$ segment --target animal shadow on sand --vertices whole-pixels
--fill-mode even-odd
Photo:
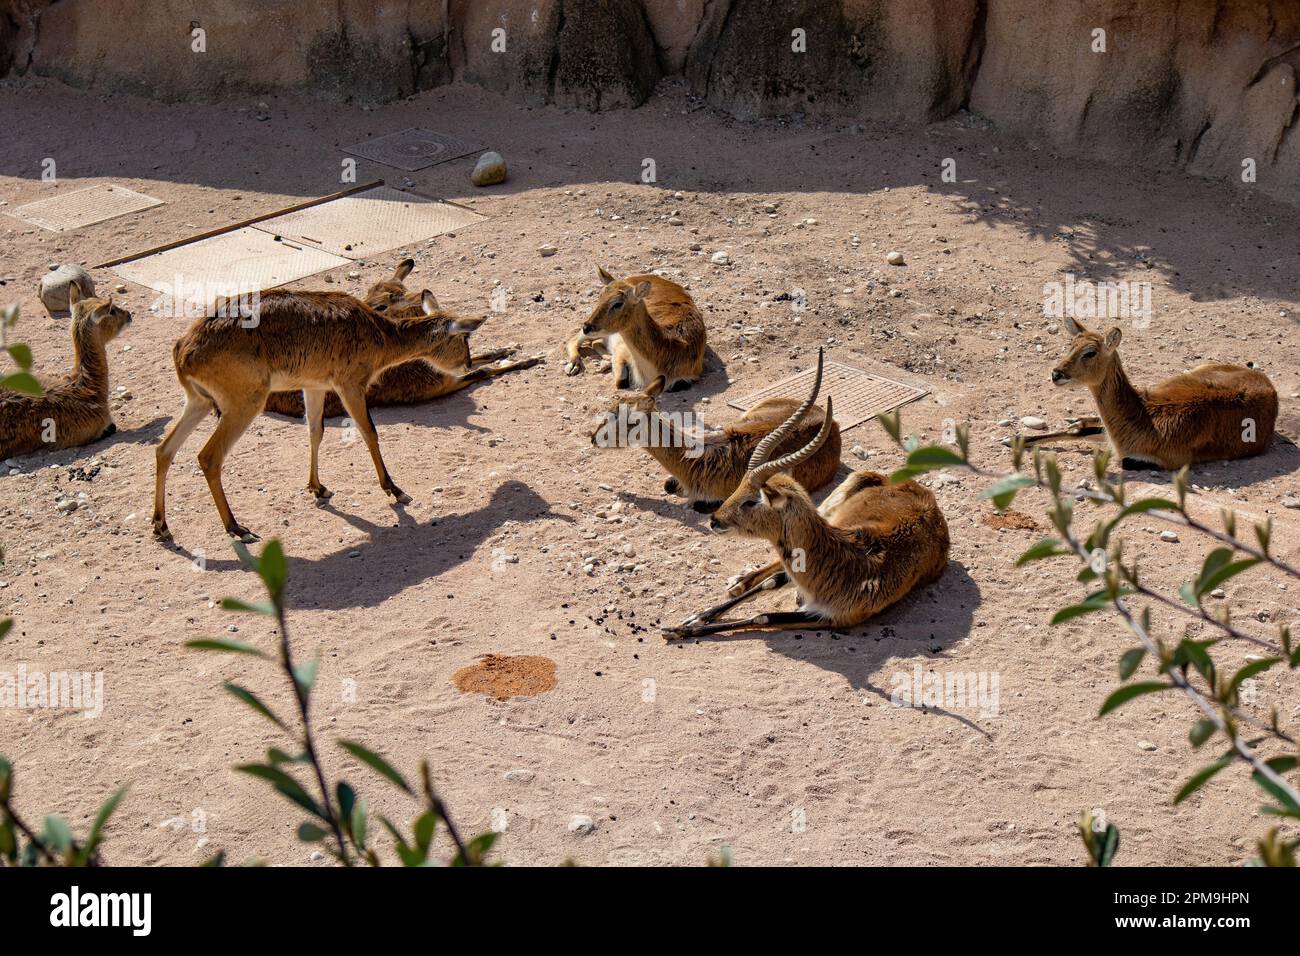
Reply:
[[[776,653],[841,674],[855,691],[866,691],[892,704],[893,674],[880,675],[886,686],[876,686],[871,680],[890,656],[924,653],[933,659],[944,659],[946,650],[969,634],[982,595],[977,583],[962,563],[951,559],[941,578],[933,584],[916,590],[893,606],[856,628],[813,630],[806,628],[781,630],[753,627],[720,634],[681,640],[681,644],[762,639]],[[794,608],[794,591],[790,585],[756,598],[744,613],[758,613],[759,608],[784,609]],[[971,705],[961,714],[936,707],[924,707],[925,712],[954,719],[990,739],[992,735],[971,718],[978,715],[978,707]],[[907,664],[906,673],[910,683],[913,664]]]
[[[570,516],[553,511],[551,504],[520,480],[508,480],[497,487],[486,504],[465,513],[436,516],[426,524],[416,520],[403,507],[394,506],[400,518],[396,526],[381,526],[326,505],[321,509],[339,517],[368,536],[364,542],[350,544],[322,557],[311,559],[288,555],[288,597],[291,608],[340,609],[373,607],[415,585],[436,577],[469,559],[478,546],[506,521],[525,523],[541,520],[574,521]],[[243,569],[238,560],[206,561],[207,570],[225,571]]]

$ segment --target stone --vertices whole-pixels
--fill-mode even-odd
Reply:
[[[596,828],[594,820],[589,816],[581,814],[575,814],[571,818],[568,824],[568,828],[569,832],[581,835],[586,835],[592,833]]]
[[[907,264],[902,253],[898,251],[891,251],[886,255],[886,260],[890,265],[901,266]]]
[[[1282,499],[1281,503],[1283,507],[1290,509],[1300,509],[1300,497],[1294,496],[1289,496]]]
[[[96,295],[94,281],[86,270],[76,265],[63,264],[42,276],[39,288],[39,296],[42,302],[51,313],[70,310],[68,288],[74,281],[79,287],[84,298]]]
[[[482,187],[503,183],[507,177],[507,168],[504,158],[498,153],[494,151],[489,151],[480,156],[471,174],[471,181],[475,186]]]
[[[711,263],[719,265],[729,265],[731,260],[728,253],[722,249],[714,253],[711,257]]]
[[[1036,416],[1026,416],[1021,419],[1022,426],[1029,429],[1042,430],[1046,429],[1047,423],[1043,418]]]
[[[549,257],[555,255],[558,251],[558,247],[548,243],[538,247],[537,252],[543,257]]]
[[[1160,536],[1160,540],[1167,542],[1178,542],[1179,540],[1177,533],[1171,530],[1166,530],[1161,532]]]

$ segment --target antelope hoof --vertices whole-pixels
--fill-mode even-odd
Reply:
[[[318,502],[324,502],[329,500],[333,496],[333,492],[321,485],[307,487],[312,492]]]
[[[100,435],[99,440],[109,437],[115,434],[118,430],[116,424],[111,421]]]
[[[389,487],[387,490],[390,495],[392,495],[396,503],[404,505],[408,504],[412,502],[412,498],[394,485]]]
[[[171,533],[165,520],[157,518],[153,519],[153,534],[156,539],[161,542],[172,542],[173,538]]]
[[[612,368],[612,365],[609,359],[602,359],[595,365],[595,371],[602,374],[610,372]]]
[[[690,506],[692,510],[702,514],[711,514],[717,510],[721,505],[721,501],[693,501]]]
[[[565,374],[569,376],[573,376],[584,372],[584,365],[581,359],[566,362],[564,369]]]
[[[675,627],[663,627],[661,630],[665,641],[670,641],[684,639],[692,635],[686,630],[686,625]]]
[[[257,542],[261,540],[258,535],[245,528],[237,523],[233,523],[226,528],[228,535],[246,544]]]
[[[679,495],[682,490],[680,482],[675,477],[671,477],[665,481],[663,488],[665,492],[670,495]]]

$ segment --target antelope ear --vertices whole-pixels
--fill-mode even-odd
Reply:
[[[73,280],[68,287],[68,295],[69,307],[73,306],[81,300],[82,296],[82,291],[79,284]]]
[[[398,263],[393,276],[395,282],[402,282],[405,278],[413,269],[415,264],[413,259],[407,258]]]
[[[433,293],[428,290],[423,290],[421,294],[421,303],[423,311],[426,315],[433,315],[441,309]]]
[[[1071,316],[1065,315],[1062,323],[1066,331],[1072,336],[1076,336],[1081,334],[1085,331],[1084,327]]]
[[[1114,350],[1120,343],[1122,336],[1122,330],[1118,327],[1112,327],[1106,334],[1104,341],[1105,347],[1109,350]]]
[[[470,319],[462,318],[454,319],[448,323],[448,331],[452,334],[473,332],[485,321],[486,317],[479,317]]]
[[[647,280],[643,280],[634,287],[630,299],[633,301],[642,299],[650,293],[651,283]]]
[[[769,484],[765,484],[760,492],[762,500],[768,505],[774,508],[783,509],[786,505],[788,501],[788,497],[779,491],[774,489]]]
[[[614,276],[613,276],[603,267],[598,265],[598,274],[603,283],[607,285],[616,281]]]
[[[655,397],[662,393],[666,385],[666,376],[660,374],[644,391],[645,397]]]

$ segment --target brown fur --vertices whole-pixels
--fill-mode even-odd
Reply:
[[[506,361],[518,351],[514,346],[470,356],[468,371],[449,373],[423,359],[412,360],[385,370],[367,389],[366,398],[368,407],[419,404],[444,396],[503,373],[535,366],[544,359],[540,355],[516,361]],[[392,318],[412,317],[422,313],[421,293],[409,290],[402,282],[414,267],[414,259],[404,259],[396,268],[392,279],[376,283],[367,291],[364,302],[372,308]],[[269,396],[265,411],[299,417],[306,414],[302,391],[276,391]],[[337,417],[346,413],[337,394],[331,391],[325,398],[324,417]]]
[[[703,316],[687,291],[679,285],[656,275],[634,275],[618,281],[602,267],[597,270],[605,286],[581,332],[566,343],[566,374],[580,373],[584,367],[580,352],[583,347],[602,340],[611,347],[616,386],[644,388],[659,375],[665,376],[669,390],[679,390],[702,376],[706,342],[706,334]]]
[[[1066,325],[1075,335],[1068,355],[1053,371],[1053,380],[1060,384],[1074,380],[1090,387],[1115,455],[1173,470],[1194,463],[1244,458],[1262,454],[1271,444],[1279,408],[1277,394],[1268,377],[1258,370],[1227,364],[1206,364],[1147,389],[1132,386],[1117,354],[1122,331],[1115,327],[1104,335],[1087,330],[1071,319]],[[1244,441],[1247,420],[1254,421],[1254,441]]]
[[[106,347],[131,321],[130,313],[112,304],[111,298],[81,298],[79,287],[74,284],[69,290],[72,319],[73,366],[70,374],[62,380],[46,384],[44,395],[37,397],[0,388],[0,459],[37,452],[85,445],[114,432],[109,405],[109,376]],[[53,442],[43,441],[47,421],[53,421]]]
[[[781,425],[800,406],[798,401],[785,398],[772,398],[763,401],[723,428],[720,433],[703,437],[701,445],[689,445],[680,437],[645,449],[672,475],[664,487],[671,493],[680,494],[693,502],[718,504],[731,495],[745,476],[751,455],[761,439]],[[797,465],[793,477],[809,491],[816,491],[831,481],[840,467],[841,442],[838,425],[833,425],[831,435],[813,456]],[[644,416],[654,416],[658,410],[658,398],[666,384],[661,375],[646,390],[634,396],[614,399],[592,436],[593,445],[597,442],[610,416],[619,417],[621,407]],[[815,438],[824,421],[824,410],[815,405],[772,454],[779,457],[802,448]]]
[[[219,302],[215,315],[197,320],[175,344],[173,352],[178,378],[187,395],[185,411],[173,424],[158,449],[153,532],[162,539],[170,537],[165,518],[165,486],[168,469],[179,447],[210,410],[219,413],[219,422],[198,457],[225,528],[231,534],[245,539],[255,537],[235,521],[221,485],[221,466],[228,451],[262,409],[272,389],[303,389],[309,429],[310,457],[308,488],[322,501],[331,495],[318,480],[317,461],[326,392],[335,390],[366,443],[383,489],[401,503],[411,500],[394,484],[383,462],[365,398],[367,387],[383,370],[416,358],[425,358],[450,371],[464,367],[469,358],[468,333],[483,320],[461,320],[441,310],[430,293],[423,293],[424,312],[416,317],[392,319],[345,293],[274,290],[262,293],[256,325],[244,329],[238,316],[225,316]]]

